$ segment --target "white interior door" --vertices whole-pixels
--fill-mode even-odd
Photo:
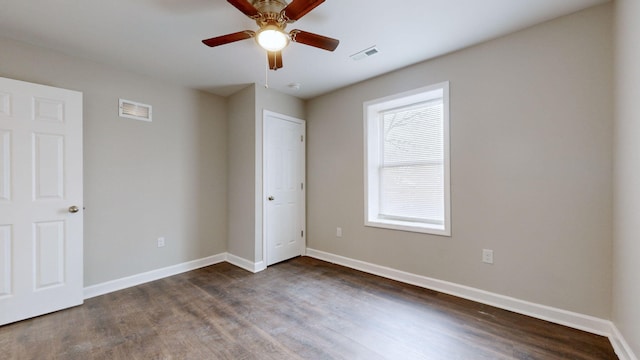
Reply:
[[[36,316],[81,304],[83,300],[83,293],[82,138],[82,93],[2,78],[0,78],[0,325]]]
[[[266,253],[266,265],[271,265],[303,254],[305,245],[305,193],[304,186],[305,164],[305,121],[270,112],[264,111],[264,130],[263,153],[264,159],[263,170],[265,183],[264,188],[265,201],[264,214]]]

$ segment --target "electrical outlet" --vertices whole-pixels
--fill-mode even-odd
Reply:
[[[493,250],[487,249],[483,249],[482,252],[482,262],[489,264],[493,264]]]
[[[336,230],[336,237],[342,237],[342,229],[341,227],[337,227]]]
[[[166,246],[165,245],[165,238],[163,237],[159,237],[157,240],[157,246],[158,248]]]

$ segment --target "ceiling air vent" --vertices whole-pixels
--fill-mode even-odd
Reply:
[[[152,107],[153,106],[122,99],[119,99],[119,116],[122,117],[138,120],[150,122],[152,121]]]
[[[354,54],[350,56],[354,61],[360,60],[373,55],[377,54],[379,51],[375,45],[371,47]]]

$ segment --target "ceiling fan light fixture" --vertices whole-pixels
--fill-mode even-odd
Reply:
[[[256,40],[259,45],[264,49],[271,52],[276,52],[281,50],[286,47],[289,43],[290,39],[288,34],[284,33],[278,26],[274,25],[267,25],[258,31],[256,35]]]
[[[334,51],[339,44],[339,40],[316,34],[297,29],[285,32],[286,26],[298,20],[306,14],[324,2],[326,0],[226,0],[246,16],[255,21],[260,30],[246,30],[202,40],[206,46],[215,47],[247,39],[254,38],[257,44],[267,52],[268,68],[273,71],[282,68],[282,51],[291,42],[302,44],[328,51]]]

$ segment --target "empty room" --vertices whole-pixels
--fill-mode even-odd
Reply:
[[[0,10],[0,359],[638,359],[640,348],[640,104],[640,4],[637,0],[443,1],[270,0],[6,1]]]

